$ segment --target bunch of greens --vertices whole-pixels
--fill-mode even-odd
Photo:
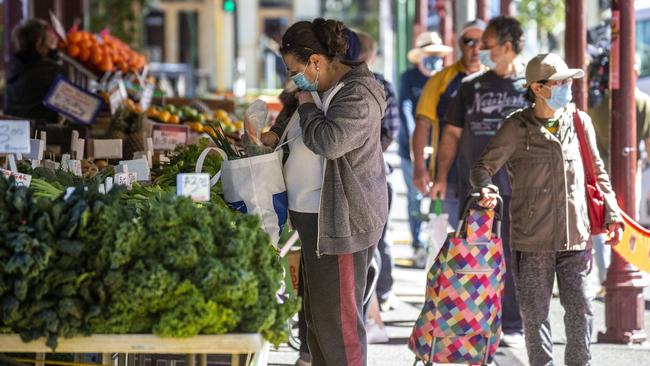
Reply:
[[[76,190],[66,199],[60,194],[54,199],[47,197],[35,198],[32,190],[0,178],[0,332],[17,332],[25,342],[46,336],[48,346],[56,348],[57,338],[96,333],[153,333],[163,336],[180,337],[231,332],[260,332],[276,346],[287,338],[286,320],[297,310],[298,302],[293,296],[280,303],[276,295],[281,285],[282,267],[268,236],[261,228],[257,217],[239,214],[213,202],[198,204],[165,190],[147,191],[147,198],[128,204],[136,196],[116,187],[107,195],[98,194],[96,186]]]

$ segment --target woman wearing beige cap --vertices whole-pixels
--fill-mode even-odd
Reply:
[[[584,72],[579,69],[569,69],[560,56],[551,53],[535,56],[526,66],[526,85],[532,106],[515,112],[507,118],[471,171],[471,185],[482,193],[481,205],[490,208],[495,206],[497,193],[490,179],[503,165],[507,166],[512,188],[511,227],[512,268],[524,326],[526,344],[530,366],[553,365],[552,340],[549,319],[549,309],[554,280],[557,275],[561,303],[565,310],[565,323],[567,343],[564,363],[568,365],[589,366],[591,358],[589,348],[593,319],[592,300],[594,295],[587,292],[587,276],[591,267],[591,248],[587,247],[590,232],[583,161],[575,125],[581,121],[594,165],[596,182],[605,197],[605,222],[610,245],[616,245],[622,237],[622,220],[609,179],[597,150],[593,126],[587,114],[577,110],[571,102],[571,79],[584,77]]]

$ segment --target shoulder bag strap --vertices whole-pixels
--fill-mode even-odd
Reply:
[[[587,139],[586,134],[582,120],[577,109],[574,111],[573,118],[574,126],[579,142],[581,156],[583,163],[584,172],[585,172],[586,183],[596,185],[595,178],[593,157]]]

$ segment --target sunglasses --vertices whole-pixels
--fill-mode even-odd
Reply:
[[[480,44],[481,40],[478,38],[468,38],[462,37],[461,39],[461,43],[466,46],[473,47]]]

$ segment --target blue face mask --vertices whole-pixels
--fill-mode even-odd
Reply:
[[[491,69],[493,69],[496,67],[496,63],[491,59],[490,55],[491,51],[489,50],[479,50],[478,52],[478,56],[480,63],[487,67]]]
[[[546,102],[550,109],[556,110],[560,109],[566,106],[572,99],[571,83],[567,83],[565,84],[551,87],[551,94],[550,98],[545,98]]]
[[[307,79],[305,75],[306,70],[309,65],[309,61],[302,72],[292,76],[292,80],[297,87],[299,89],[303,91],[308,91],[313,92],[317,91],[318,82],[319,74],[319,70],[317,70],[317,74],[316,79],[312,84]]]

